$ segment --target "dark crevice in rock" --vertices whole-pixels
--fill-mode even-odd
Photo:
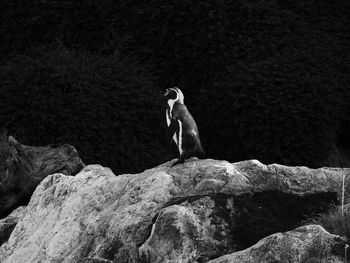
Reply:
[[[12,212],[9,216],[5,218],[0,220],[0,246],[8,240],[12,232],[17,224],[19,220],[22,216],[24,212],[25,208],[26,207],[18,207],[17,209]]]
[[[0,232],[0,246],[7,241],[16,225],[17,224],[12,224],[14,225],[3,226],[5,227],[0,227],[1,231]]]
[[[4,204],[0,212],[0,219],[2,219],[8,216],[16,207],[29,205],[28,204],[29,202],[33,192],[34,192],[36,185],[32,186],[33,185],[28,183],[28,184],[24,190],[18,188],[10,189],[5,189],[5,187],[2,188],[0,184],[0,200],[2,200],[2,204],[6,203],[8,199],[10,203],[12,200],[11,206],[7,208]]]
[[[227,199],[213,197],[216,203],[216,217],[224,218],[230,225],[232,230],[231,234],[232,242],[238,250],[244,249],[251,246],[263,238],[271,234],[278,232],[283,232],[294,229],[302,224],[304,220],[317,214],[327,212],[333,205],[338,203],[336,193],[323,193],[310,195],[302,197],[276,191],[264,192],[256,193],[251,196],[244,196],[232,197],[231,205]]]
[[[205,255],[212,259],[239,250],[244,249],[253,245],[263,238],[273,233],[289,231],[303,224],[303,221],[317,214],[327,212],[333,205],[338,203],[336,193],[326,193],[312,194],[304,196],[298,196],[277,191],[267,191],[259,193],[247,194],[237,196],[225,194],[218,194],[202,195],[187,197],[179,197],[172,200],[165,205],[164,208],[174,205],[179,205],[187,203],[192,203],[202,198],[209,197],[216,203],[211,216],[211,223],[217,226],[221,224],[226,231],[217,231],[215,234],[215,239],[224,244],[218,254]]]
[[[106,245],[107,249],[104,251],[103,255],[102,255],[104,259],[111,260],[113,260],[118,252],[123,246],[124,245],[122,241],[117,240],[113,245],[111,244]]]
[[[145,243],[147,239],[151,236],[152,230],[153,227],[156,222],[159,215],[159,212],[152,218],[151,223],[148,227],[146,231],[147,233],[147,235],[145,235],[145,239],[141,242],[137,244],[136,243],[137,248],[139,248]]]
[[[202,198],[206,197],[210,197],[222,199],[228,199],[226,198],[236,197],[233,195],[231,195],[223,193],[212,193],[214,194],[201,195],[197,195],[181,197],[177,197],[172,199],[163,206],[163,209],[170,206],[175,205],[181,204],[184,202],[193,202]]]

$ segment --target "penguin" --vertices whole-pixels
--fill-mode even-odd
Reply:
[[[205,152],[202,147],[199,135],[198,128],[195,121],[190,113],[184,103],[184,96],[182,92],[179,88],[175,87],[173,88],[169,88],[163,93],[163,97],[167,100],[166,117],[168,139],[174,141],[178,149],[179,155],[179,159],[172,166],[177,164],[182,163],[187,159],[192,157],[203,158],[205,157]]]

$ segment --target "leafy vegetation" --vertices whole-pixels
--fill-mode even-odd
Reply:
[[[157,109],[161,107],[160,101],[153,98],[158,97],[158,92],[154,87],[151,76],[145,71],[144,66],[138,64],[131,59],[118,60],[114,58],[104,58],[84,52],[73,52],[62,49],[40,48],[31,51],[28,55],[16,56],[0,67],[0,80],[3,85],[2,90],[3,94],[0,110],[0,122],[5,123],[20,141],[32,144],[45,144],[65,142],[75,146],[86,163],[98,163],[112,167],[115,173],[124,171],[144,169],[145,164],[156,165],[158,160],[167,161],[167,149],[157,139],[163,137],[163,130],[159,127],[163,116]]]
[[[321,214],[316,217],[312,218],[309,222],[311,223],[318,224],[322,226],[328,231],[331,233],[339,235],[348,239],[346,240],[350,240],[350,211],[349,209],[345,209],[343,214],[340,205],[339,207],[335,207],[332,209],[327,213]]]
[[[255,158],[267,163],[275,162],[290,165],[305,165],[311,167],[339,165],[339,146],[349,151],[350,117],[350,40],[350,3],[345,0],[334,1],[326,0],[277,1],[273,0],[210,1],[174,0],[169,1],[151,0],[146,2],[138,0],[111,1],[71,0],[37,0],[25,2],[18,0],[5,0],[0,3],[1,12],[0,39],[0,83],[3,96],[0,105],[0,124],[11,133],[17,133],[20,141],[36,145],[61,142],[71,143],[79,149],[86,163],[100,163],[111,167],[117,172],[137,172],[175,156],[163,143],[164,114],[161,103],[158,99],[159,90],[172,86],[179,86],[185,94],[185,102],[197,122],[207,157],[234,161]]]

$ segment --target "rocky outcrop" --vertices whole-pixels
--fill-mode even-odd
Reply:
[[[210,263],[246,263],[257,262],[261,263],[276,262],[307,262],[340,263],[344,262],[344,249],[345,241],[339,236],[328,233],[327,231],[320,226],[316,225],[308,225],[283,233],[277,233],[269,236],[263,239],[253,246],[245,250],[236,252],[230,255],[223,256],[209,262]]]
[[[350,169],[309,169],[305,167],[289,167],[278,165],[264,165],[254,160],[231,164],[225,161],[205,160],[192,160],[173,167],[167,163],[139,174],[128,174],[115,176],[110,169],[95,165],[88,166],[75,176],[66,176],[62,174],[53,174],[44,179],[36,189],[26,210],[7,242],[0,247],[0,262],[8,263],[25,262],[199,262],[205,262],[249,247],[268,235],[293,229],[307,216],[327,210],[329,204],[339,199],[343,175],[349,173]],[[346,177],[347,186],[350,178]]]
[[[36,147],[23,145],[18,142],[11,136],[7,137],[0,138],[0,218],[4,217],[17,207],[27,203],[38,184],[47,176],[54,173],[61,173],[69,175],[73,175],[80,171],[84,165],[77,152],[74,147],[66,144],[55,146]]]

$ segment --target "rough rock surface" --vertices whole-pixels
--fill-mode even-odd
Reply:
[[[344,241],[340,236],[334,235],[329,233],[319,225],[308,225],[283,233],[279,233],[273,234],[261,240],[253,246],[241,251],[236,252],[232,254],[223,256],[210,261],[209,263],[246,263],[257,262],[261,263],[276,262],[311,262],[321,262],[325,263],[336,262],[340,263],[344,262],[344,258],[340,256],[335,256],[336,252],[340,252],[344,250],[334,251],[338,248],[344,247]]]
[[[16,226],[9,239],[0,249],[0,262],[8,263],[25,262],[190,262],[197,260],[204,262],[249,247],[262,238],[272,233],[290,230],[293,224],[297,225],[304,215],[324,210],[329,202],[336,201],[340,194],[343,175],[349,173],[350,169],[309,169],[305,167],[289,167],[278,165],[264,165],[257,161],[247,161],[231,164],[225,161],[218,161],[208,160],[191,161],[172,167],[167,163],[139,174],[128,174],[115,176],[110,169],[95,165],[88,166],[75,176],[66,176],[62,174],[53,174],[44,179],[36,189],[27,208],[26,212]],[[254,235],[259,230],[271,227],[269,231]],[[348,186],[350,177],[345,179]]]
[[[21,218],[26,207],[25,206],[21,206],[17,208],[10,214],[10,215],[5,218],[0,220],[0,245],[7,241],[14,228],[18,222],[20,218]]]
[[[2,218],[10,213],[14,209],[19,206],[27,203],[35,189],[42,179],[51,174],[56,173],[61,173],[69,175],[73,175],[80,171],[84,165],[77,152],[73,146],[64,144],[56,147],[52,146],[36,147],[23,145],[18,142],[12,136],[0,138],[0,218]]]

